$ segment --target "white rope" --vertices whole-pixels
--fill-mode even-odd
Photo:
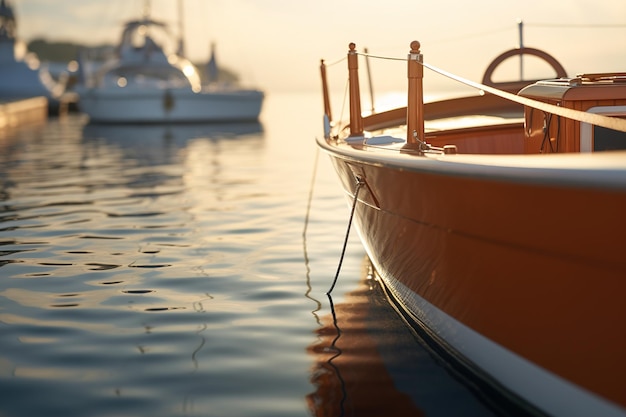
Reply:
[[[451,79],[469,86],[498,96],[514,102],[540,110],[541,110],[571,119],[619,131],[626,132],[626,119],[622,119],[614,117],[610,117],[598,114],[589,113],[582,111],[561,107],[520,96],[500,90],[499,89],[465,79],[426,63],[422,63],[423,66],[433,71]]]

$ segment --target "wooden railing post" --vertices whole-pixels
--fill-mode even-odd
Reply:
[[[420,43],[417,41],[413,41],[410,46],[411,48],[408,58],[408,90],[407,113],[407,144],[416,144],[418,142],[414,136],[415,131],[417,136],[420,141],[424,141],[424,126],[423,103],[423,56],[420,51]]]
[[[324,60],[322,58],[321,62],[320,67],[322,81],[323,95],[324,113],[330,123],[332,120],[331,107],[330,105],[329,92],[327,83],[326,68]]]
[[[363,124],[361,112],[360,95],[358,72],[358,56],[356,50],[355,51],[356,45],[350,42],[347,60],[348,60],[349,80],[349,91],[350,113],[350,136],[361,136],[363,133]]]

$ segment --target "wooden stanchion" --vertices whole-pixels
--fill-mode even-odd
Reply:
[[[327,86],[326,66],[324,61],[322,58],[321,62],[320,67],[322,81],[323,95],[324,113],[327,117],[328,121],[331,122],[332,120],[332,116],[330,103],[328,85]]]
[[[414,131],[417,137],[420,141],[424,141],[424,126],[423,103],[423,56],[420,51],[420,43],[417,41],[413,41],[410,46],[411,48],[408,58],[408,90],[407,113],[407,144],[415,144],[419,143],[414,136]]]
[[[353,43],[349,43],[348,59],[349,83],[350,120],[350,136],[363,136],[363,124],[361,110],[358,71],[358,55],[355,49],[356,45]]]

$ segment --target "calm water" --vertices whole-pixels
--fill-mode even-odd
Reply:
[[[336,273],[350,212],[324,154],[317,157],[313,139],[321,130],[321,103],[317,95],[269,95],[259,124],[216,126],[89,126],[81,115],[0,134],[0,416],[385,416],[488,416],[494,414],[468,385],[459,381],[429,353],[393,309],[376,282],[369,279],[363,249],[353,232],[332,301],[325,295]],[[307,231],[303,239],[311,179],[315,177]]]

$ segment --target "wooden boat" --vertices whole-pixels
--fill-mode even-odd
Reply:
[[[141,19],[129,21],[125,24],[117,51],[117,56],[93,74],[85,74],[85,82],[75,88],[80,94],[79,108],[89,116],[90,121],[96,123],[137,123],[244,122],[258,121],[265,93],[259,90],[242,88],[234,84],[218,83],[203,84],[198,69],[179,52],[173,52],[173,40],[165,23],[145,16]],[[215,66],[214,57],[210,63]]]
[[[556,416],[626,416],[626,332],[624,327],[626,282],[626,98],[626,73],[586,74],[570,78],[562,76],[560,64],[541,51],[525,48],[506,52],[493,62],[527,52],[548,58],[559,75],[550,81],[496,84],[470,82],[424,62],[419,42],[413,41],[408,56],[407,107],[364,116],[361,112],[356,45],[350,44],[348,54],[350,121],[332,121],[324,60],[321,67],[324,96],[324,136],[316,142],[329,155],[353,212],[353,220],[362,242],[378,274],[413,323],[426,331],[450,359],[511,399],[538,413]],[[424,67],[481,90],[486,94],[423,104]]]

